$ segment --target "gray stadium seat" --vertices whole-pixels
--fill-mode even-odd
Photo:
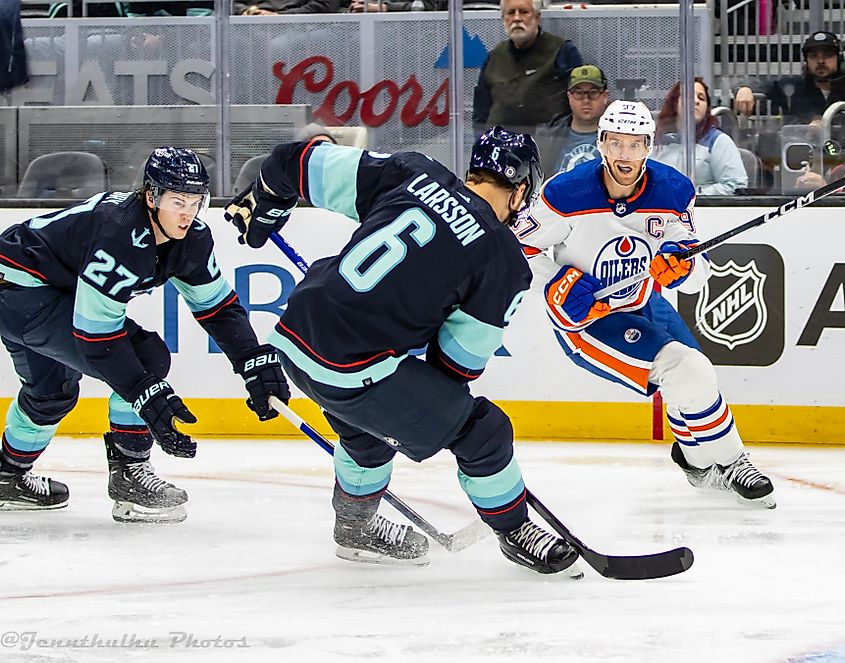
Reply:
[[[99,192],[107,190],[107,174],[105,165],[99,157],[87,152],[68,151],[51,153],[37,157],[28,166],[18,187],[17,196],[22,198],[75,199],[87,198]]]
[[[748,183],[747,188],[750,190],[755,190],[760,188],[760,180],[762,165],[761,159],[748,149],[738,148],[748,177]]]
[[[270,156],[270,153],[266,153],[251,158],[246,161],[241,168],[236,178],[234,185],[234,192],[238,193],[244,190],[254,182],[258,176],[261,165],[266,158]]]

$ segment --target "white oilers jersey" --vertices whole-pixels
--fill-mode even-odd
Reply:
[[[572,266],[599,279],[605,287],[633,275],[648,271],[650,262],[664,242],[695,239],[693,219],[694,188],[690,180],[674,169],[656,162],[648,161],[646,171],[635,194],[627,199],[610,200],[602,180],[603,161],[597,159],[553,176],[543,185],[539,199],[529,214],[519,221],[514,230],[523,245],[533,273],[532,289],[541,293],[562,265]],[[634,311],[644,306],[653,290],[653,280],[649,278],[610,296],[608,302],[614,311]],[[685,292],[696,292],[703,286],[709,275],[708,261],[697,255],[690,277],[678,288]],[[540,251],[551,249],[553,260]],[[571,330],[583,328],[582,324],[572,326]]]

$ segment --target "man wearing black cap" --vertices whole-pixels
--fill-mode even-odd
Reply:
[[[832,32],[818,31],[810,35],[802,46],[804,65],[802,75],[787,77],[773,81],[759,88],[772,101],[772,113],[784,115],[789,121],[801,123],[810,123],[820,119],[825,109],[835,102],[845,100],[845,67],[842,63],[842,51],[840,39]],[[752,114],[755,102],[751,86],[743,86],[738,89],[735,96],[735,109],[746,116]]]

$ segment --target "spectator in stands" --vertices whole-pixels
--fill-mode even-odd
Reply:
[[[365,0],[352,0],[349,6],[349,11],[353,13],[362,13],[366,4],[366,12],[420,11],[444,11],[448,9],[446,0],[381,0],[377,2],[365,2]]]
[[[804,62],[802,75],[787,77],[765,83],[756,80],[752,85],[756,91],[763,92],[772,103],[772,114],[783,114],[789,122],[808,123],[819,121],[825,109],[834,102],[845,100],[845,72],[840,39],[832,32],[818,31],[809,36],[802,47]],[[737,112],[747,115],[753,114],[755,103],[752,86],[742,86],[735,93],[735,108]]]
[[[334,13],[339,11],[341,6],[341,0],[251,0],[247,1],[233,0],[232,7],[232,13],[247,16],[289,14]]]
[[[500,125],[513,131],[532,133],[537,125],[546,123],[559,114],[569,112],[566,89],[570,71],[582,64],[582,57],[572,42],[543,31],[540,26],[541,0],[501,0],[501,14],[507,39],[496,45],[490,52],[481,70],[474,94],[473,121],[477,134],[492,125]]]
[[[21,20],[21,5],[19,0],[11,0],[0,5],[0,94],[18,86],[25,84],[28,80],[27,62],[22,35]]]
[[[541,158],[544,172],[550,175],[556,172],[568,171],[580,164],[600,156],[596,142],[599,118],[609,104],[609,95],[606,76],[599,67],[592,65],[583,65],[572,70],[569,80],[567,94],[571,112],[558,115],[547,125],[537,129],[535,137],[541,152]]]
[[[695,172],[694,181],[698,195],[731,195],[738,189],[748,187],[748,179],[739,150],[730,137],[718,128],[718,120],[711,115],[712,105],[708,86],[701,77],[696,77],[694,83],[695,151]],[[657,120],[653,159],[682,170],[683,151],[679,135],[679,116],[681,112],[680,83],[676,83],[668,92]]]
[[[123,5],[123,15],[128,17],[157,16],[163,17],[172,16],[209,16],[213,14],[214,3],[212,1],[200,2],[191,0],[183,2],[129,2],[117,3]]]

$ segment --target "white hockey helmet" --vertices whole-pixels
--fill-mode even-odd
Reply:
[[[653,139],[656,127],[651,112],[643,102],[616,100],[609,104],[599,120],[599,132],[606,131],[624,134],[644,134],[649,136]]]
[[[600,118],[598,125],[598,133],[599,143],[603,142],[605,132],[633,135],[644,135],[648,137],[647,143],[650,150],[653,146],[656,127],[653,117],[649,109],[642,102],[615,100],[607,108]]]

